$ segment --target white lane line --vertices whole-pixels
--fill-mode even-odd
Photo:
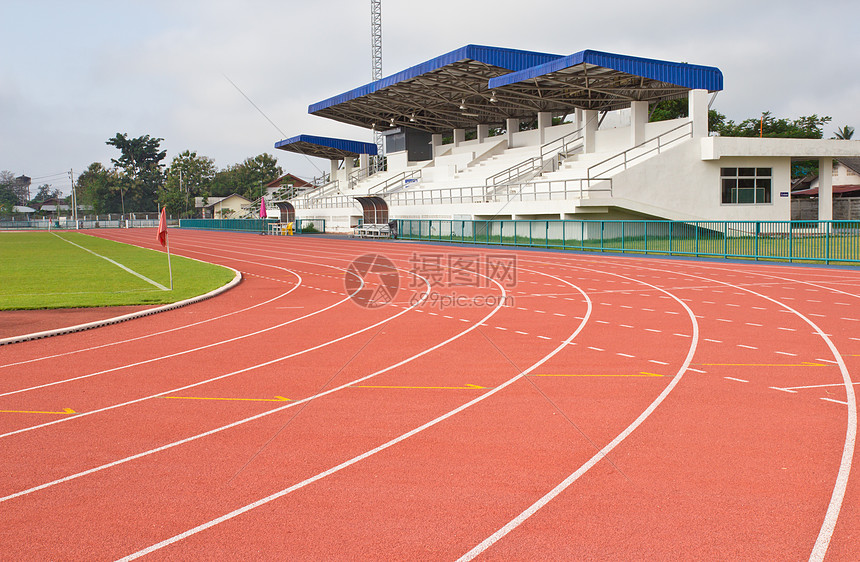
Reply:
[[[822,396],[821,400],[832,402],[848,406],[848,402],[841,401],[829,398],[823,397]]]
[[[605,350],[601,348],[593,347],[590,346],[587,348],[596,351],[601,352],[605,351]]]
[[[625,353],[617,352],[616,355],[629,358],[635,358],[635,356],[634,355],[630,355]]]
[[[691,371],[699,373],[706,374],[707,372],[703,370],[700,370],[692,368],[688,368],[689,371]]]
[[[683,337],[691,337],[689,334],[673,333],[674,336]]]
[[[368,375],[306,398],[293,401],[283,406],[205,432],[109,463],[12,494],[0,498],[0,503],[90,474],[166,450],[259,419],[350,387],[399,367],[436,350],[478,328],[481,323],[477,323],[442,342],[420,352],[395,364]],[[502,308],[505,294],[504,287],[494,280],[490,279],[503,293],[499,303],[482,321],[488,320]],[[356,333],[360,333],[386,323],[400,315],[407,313],[408,309],[396,315],[349,335],[343,336],[339,340],[347,339]],[[310,350],[304,350],[263,364],[250,367],[237,372],[250,371],[261,366],[279,362]],[[429,295],[431,288],[429,281],[419,275],[415,274],[427,283],[427,289],[420,300],[414,306],[420,306]],[[196,384],[156,395],[161,396],[198,385]],[[330,345],[331,341],[309,349],[316,349]],[[586,322],[584,320],[575,333],[578,334]],[[553,356],[564,344],[552,352]],[[589,301],[589,314],[591,309]]]
[[[757,327],[763,327],[763,325],[762,324],[747,322],[746,325]]]
[[[824,362],[834,364],[838,364],[837,361],[830,360],[826,359],[816,359],[816,361]]]
[[[743,344],[737,344],[738,347],[746,348],[748,349],[757,350],[758,348],[756,347]]]
[[[806,386],[786,387],[780,389],[787,390],[795,390],[815,388],[834,387],[839,387],[844,386],[844,383],[837,383],[833,384],[829,384],[811,385]],[[860,384],[860,382],[855,382],[854,385]]]
[[[515,333],[523,335],[528,335],[528,333],[523,331],[515,330]]]
[[[332,340],[323,343],[291,354],[202,381],[156,394],[101,408],[58,419],[53,421],[26,427],[6,433],[0,434],[1,438],[83,418],[88,416],[126,406],[178,392],[280,362],[289,358],[322,348],[354,336],[385,323],[406,313],[411,309],[407,309],[388,318],[374,324]],[[106,373],[186,354],[230,342],[239,340],[308,318],[335,307],[350,299],[351,295],[346,298],[322,309],[288,321],[281,324],[219,342],[180,352],[114,368],[57,382],[44,384],[26,389],[4,393],[0,396],[15,394],[37,388],[42,388],[74,380],[79,380]],[[422,277],[428,286],[422,298],[413,307],[420,306],[430,293],[430,283]]]
[[[744,383],[748,383],[750,381],[746,380],[732,377],[724,377],[725,379],[735,381]]]
[[[494,395],[529,374],[565,348],[581,332],[592,312],[592,303],[585,292],[571,283],[549,275],[581,292],[587,303],[585,318],[571,335],[551,352],[529,367],[507,381],[465,404],[379,446],[292,486],[205,523],[120,559],[120,562],[130,561],[155,551],[245,513],[313,483],[365,459],[439,423]],[[473,326],[462,333],[473,330],[478,326]]]
[[[774,352],[777,354],[778,354],[795,357],[798,356],[797,354],[789,352],[779,351]]]
[[[790,331],[794,332],[797,330],[795,329],[784,327],[779,327],[776,329],[786,331]]]
[[[685,360],[670,383],[650,405],[626,428],[608,444],[583,465],[554,488],[512,520],[461,557],[457,562],[465,562],[475,558],[520,525],[540,509],[561,493],[582,476],[593,466],[604,458],[650,416],[680,381],[684,373],[688,368],[696,349],[699,336],[699,328],[692,310],[677,297],[658,287],[651,286],[677,300],[687,312],[692,324],[693,338]]]
[[[768,387],[775,390],[786,392],[789,393],[798,393],[794,390],[792,390],[788,388],[776,387]]]
[[[550,340],[552,338],[545,336],[539,335],[535,337],[546,340]]]
[[[652,360],[648,360],[649,362],[661,365],[669,365],[669,363],[657,360],[656,360],[650,359]]]
[[[723,341],[714,339],[704,338],[704,342],[705,341],[713,343],[719,343],[717,344],[723,343]]]
[[[133,270],[122,264],[66,239],[53,232],[52,233],[53,235],[62,240],[97,257],[101,258],[148,283],[163,291],[169,291],[172,290],[159,283]]]
[[[645,332],[646,331],[657,333],[662,333],[662,331],[658,329],[649,328],[645,328]]]

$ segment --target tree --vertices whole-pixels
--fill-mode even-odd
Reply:
[[[836,130],[835,134],[834,139],[847,140],[852,139],[854,132],[854,127],[848,126],[844,126]]]
[[[50,199],[55,198],[60,199],[62,194],[59,189],[51,189],[51,186],[48,184],[42,184],[38,189],[36,194],[30,202],[43,202]]]
[[[203,156],[198,156],[196,152],[186,151],[173,158],[167,171],[164,185],[159,189],[158,196],[159,206],[167,206],[169,214],[189,216],[194,212],[193,198],[207,193],[216,173],[213,159]]]
[[[121,195],[117,187],[121,181],[119,174],[116,170],[106,170],[101,163],[96,162],[91,164],[86,171],[79,175],[77,179],[77,193],[79,204],[92,206],[96,214],[118,213],[122,211]]]
[[[821,139],[823,135],[823,126],[830,121],[832,117],[824,116],[820,117],[816,114],[805,116],[792,120],[785,118],[774,118],[770,112],[766,111],[758,118],[749,118],[736,125],[734,121],[724,118],[715,124],[715,131],[723,136],[740,137],[793,138]]]
[[[130,139],[125,133],[114,136],[105,143],[116,147],[121,153],[120,158],[111,160],[115,167],[121,171],[121,181],[118,187],[120,194],[123,211],[130,210],[155,210],[157,206],[156,199],[158,188],[162,185],[164,178],[161,161],[166,157],[166,151],[160,150],[160,143],[165,139],[159,138],[152,138],[148,135]],[[126,193],[129,197],[126,203]]]
[[[18,205],[19,201],[14,189],[15,178],[14,173],[5,170],[0,172],[0,208],[2,213],[11,213],[12,207]]]
[[[236,193],[252,200],[259,198],[262,186],[280,177],[284,173],[278,164],[276,158],[266,152],[253,158],[248,158],[242,163],[231,166],[217,173],[211,185],[211,195],[218,196],[227,196]]]

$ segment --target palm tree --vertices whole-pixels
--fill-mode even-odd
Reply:
[[[841,128],[837,129],[833,138],[843,140],[850,140],[854,133],[854,127],[848,126],[844,126]]]

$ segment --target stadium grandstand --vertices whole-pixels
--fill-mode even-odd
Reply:
[[[278,202],[301,219],[324,219],[330,231],[347,231],[359,224],[383,224],[394,219],[485,219],[706,220],[789,220],[791,215],[791,159],[820,160],[819,221],[832,219],[832,159],[859,156],[856,144],[833,140],[713,137],[708,130],[708,106],[723,87],[723,73],[714,67],[586,50],[567,56],[483,46],[468,45],[310,106],[308,113],[383,133],[386,157],[380,159],[374,143],[301,134],[276,143],[275,148],[330,160],[330,173],[298,196]],[[649,123],[650,112],[659,101],[688,98],[688,117]]]

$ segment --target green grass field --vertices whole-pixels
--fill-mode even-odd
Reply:
[[[73,232],[50,233],[42,232],[0,232],[0,310],[167,304],[206,293],[229,282],[234,276],[232,270],[172,255],[173,290],[163,290],[106,260],[75,246],[71,242],[121,264],[156,283],[169,287],[167,257],[164,253]]]

